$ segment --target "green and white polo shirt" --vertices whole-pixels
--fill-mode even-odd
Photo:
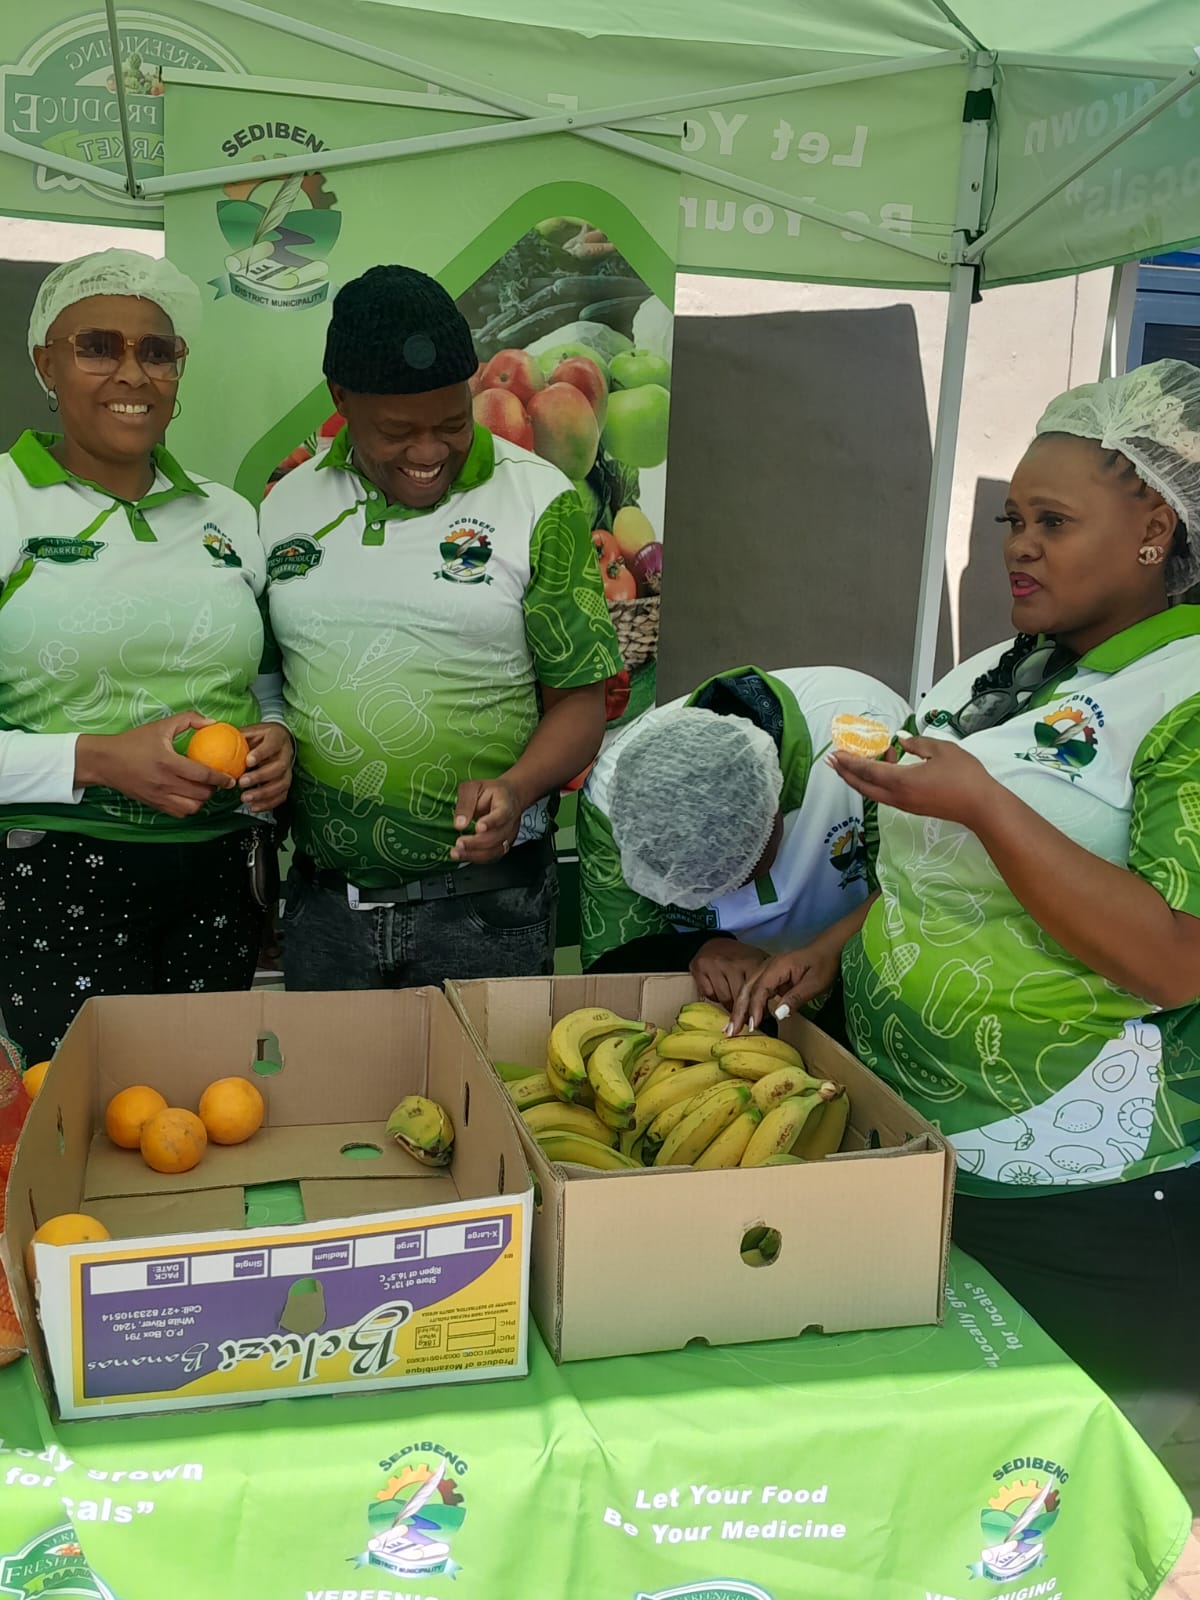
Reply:
[[[843,960],[849,1033],[861,1058],[952,1139],[962,1191],[1009,1197],[1138,1177],[1188,1163],[1200,1148],[1200,1004],[1162,1012],[1089,970],[1046,935],[1007,888],[976,835],[959,825],[881,808],[878,874],[882,894]],[[1089,652],[1006,722],[961,741],[998,780],[1076,843],[1145,877],[1174,910],[1200,917],[1200,607],[1179,606],[1132,627]],[[922,735],[952,740],[957,737],[942,719],[968,702],[975,678],[999,658],[995,648],[956,668],[929,693],[920,720]]]
[[[264,627],[259,601],[266,577],[252,506],[232,490],[206,479],[194,479],[161,447],[154,452],[155,480],[148,494],[131,503],[67,472],[50,452],[56,436],[27,431],[0,461],[0,831],[16,827],[82,832],[96,837],[177,840],[210,837],[251,821],[236,791],[219,791],[195,818],[178,820],[111,790],[74,787],[75,742],[80,734],[111,735],[188,709],[241,726],[281,715],[270,702],[269,680],[259,676],[264,654]],[[261,716],[255,686],[265,696]]]
[[[832,717],[844,712],[876,718],[896,732],[910,715],[908,705],[885,685],[857,671],[835,667],[784,669],[771,674],[746,666],[712,679],[687,698],[650,712],[604,747],[580,798],[577,826],[581,888],[581,959],[585,968],[609,950],[642,936],[680,930],[721,929],[771,952],[799,947],[862,902],[872,885],[873,811],[822,759],[830,748]],[[783,776],[783,836],[771,872],[698,911],[660,906],[630,890],[622,875],[620,856],[608,817],[608,796],[616,763],[626,740],[685,704],[748,717],[777,739]]]
[[[403,881],[448,864],[458,784],[501,775],[521,756],[539,720],[538,683],[562,689],[602,682],[621,667],[585,513],[570,482],[548,463],[477,426],[472,448],[455,483],[438,506],[420,511],[387,503],[379,489],[356,470],[346,429],[320,461],[303,465],[281,480],[261,507],[260,528],[267,563],[271,622],[282,656],[288,720],[299,747],[292,816],[297,846],[320,864],[369,889]],[[544,800],[526,811],[517,843],[541,837],[548,823]]]

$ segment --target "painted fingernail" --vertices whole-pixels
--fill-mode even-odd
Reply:
[[[785,1020],[791,1013],[790,1007],[786,1002],[778,1006],[774,1012],[775,1018],[780,1021]]]
[[[724,1029],[724,1035],[731,1038],[734,1037],[735,1030],[732,1020]]]

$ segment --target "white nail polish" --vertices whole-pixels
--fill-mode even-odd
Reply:
[[[776,1008],[774,1014],[778,1021],[784,1021],[790,1014],[790,1006],[784,1002]]]

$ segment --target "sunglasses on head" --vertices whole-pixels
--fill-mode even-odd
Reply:
[[[119,369],[127,350],[133,350],[135,360],[149,379],[163,381],[176,380],[181,376],[188,351],[185,340],[178,335],[145,334],[133,339],[114,329],[84,329],[51,341],[51,345],[65,342],[71,345],[76,366],[81,370],[96,375],[111,375]]]

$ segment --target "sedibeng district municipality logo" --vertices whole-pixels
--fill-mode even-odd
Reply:
[[[33,39],[17,62],[0,68],[0,126],[6,134],[28,146],[69,156],[88,165],[125,177],[126,161],[116,90],[119,73],[129,112],[130,152],[138,179],[161,176],[164,168],[164,70],[174,68],[241,74],[242,64],[216,41],[192,27],[146,11],[119,9],[119,59],[115,62],[102,6],[96,5],[89,17],[73,19]],[[37,191],[81,192],[132,212],[156,209],[161,201],[137,199],[87,180],[36,166],[31,169]],[[24,8],[13,6],[13,17]]]
[[[328,258],[339,237],[342,218],[320,172],[294,173],[283,177],[255,178],[253,163],[327,149],[325,141],[302,124],[264,120],[232,131],[221,147],[231,160],[246,148],[254,150],[243,176],[226,185],[215,214],[226,248],[225,275],[209,281],[218,299],[229,293],[250,304],[274,310],[304,310],[323,304],[330,289]]]
[[[757,1585],[736,1580],[710,1580],[652,1592],[640,1591],[633,1600],[772,1600],[772,1596]]]
[[[31,1540],[14,1554],[0,1557],[0,1594],[8,1600],[28,1600],[49,1595],[70,1597],[74,1600],[118,1600],[112,1590],[94,1574],[86,1561],[72,1525],[63,1523]]]
[[[365,1550],[355,1561],[355,1566],[378,1568],[397,1578],[411,1579],[440,1575],[455,1576],[461,1569],[452,1556],[452,1545],[465,1519],[466,1509],[460,1485],[469,1468],[465,1461],[438,1443],[427,1442],[405,1447],[379,1465],[388,1476],[366,1510],[370,1536]]]
[[[997,1488],[981,1511],[981,1531],[986,1542],[978,1561],[969,1568],[971,1576],[1002,1583],[1012,1582],[1047,1562],[1046,1537],[1056,1522],[1060,1512],[1063,1487],[1070,1477],[1066,1469],[1052,1460],[1026,1457],[1008,1463],[992,1475]]]
[[[442,559],[442,566],[435,576],[460,584],[490,583],[492,579],[485,570],[494,553],[489,535],[493,530],[481,523],[468,523],[456,528],[440,541],[439,551]]]
[[[1020,759],[1052,767],[1075,781],[1098,754],[1099,731],[1104,725],[1104,713],[1096,701],[1086,695],[1077,695],[1047,710],[1034,726],[1035,743],[1033,749],[1018,754]]]
[[[296,536],[274,544],[267,557],[267,575],[271,582],[283,582],[297,578],[304,578],[322,563],[324,552],[320,545],[310,538],[302,536]]]

